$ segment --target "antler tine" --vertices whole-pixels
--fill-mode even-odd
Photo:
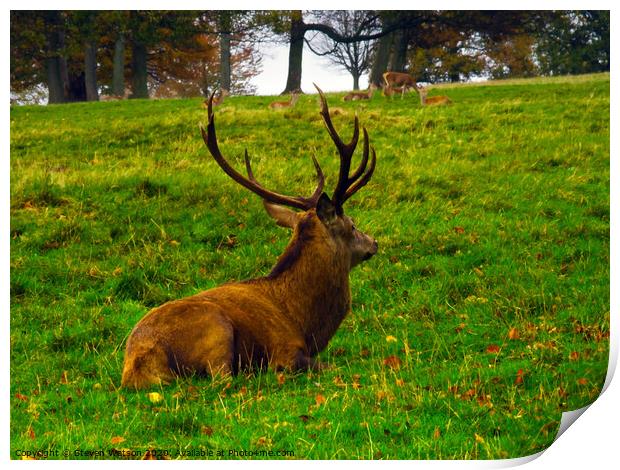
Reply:
[[[375,169],[376,163],[376,155],[374,147],[372,147],[372,157],[370,165],[364,175],[351,186],[349,188],[346,192],[342,200],[342,205],[348,199],[362,187],[366,185],[372,176]]]
[[[324,183],[324,175],[318,162],[314,156],[311,157],[313,161],[317,175],[317,186],[311,196],[307,198],[299,197],[294,197],[294,199],[304,203],[309,207],[307,208],[315,207],[323,191]],[[249,180],[256,185],[262,188],[264,187],[256,180],[253,174],[247,150],[246,148],[245,153],[245,165]]]
[[[368,160],[369,154],[369,139],[368,134],[366,128],[363,128],[364,141],[363,154],[360,164],[356,170],[353,175],[350,176],[349,180],[349,184],[351,184],[355,181],[362,175],[366,168]]]
[[[209,121],[210,121],[213,114],[212,109],[212,102],[214,98],[215,94],[215,89],[214,89],[211,94],[208,100],[208,114],[207,114]]]
[[[353,136],[349,144],[344,143],[335,130],[329,114],[329,110],[326,99],[321,89],[315,83],[314,85],[319,93],[321,104],[321,114],[325,123],[329,133],[339,152],[340,156],[340,168],[338,181],[332,197],[333,202],[339,211],[342,211],[342,205],[351,195],[367,183],[373,173],[376,156],[373,149],[373,160],[370,168],[366,171],[369,155],[369,141],[368,134],[365,128],[363,129],[364,137],[364,146],[362,160],[353,175],[349,176],[349,174],[353,153],[357,145],[359,137],[359,120],[356,113],[354,124],[354,131]],[[361,176],[363,178],[358,181]]]
[[[246,149],[245,154],[246,169],[248,172],[248,178],[246,178],[235,170],[226,160],[219,150],[215,129],[214,118],[211,105],[213,97],[212,93],[208,105],[209,123],[206,131],[202,126],[200,127],[203,139],[212,156],[225,173],[235,181],[264,199],[269,202],[305,210],[315,207],[322,190],[324,183],[324,177],[322,172],[315,159],[313,158],[317,172],[317,177],[318,181],[317,188],[310,198],[285,196],[266,189],[255,179],[251,169],[248,155]],[[318,191],[319,196],[315,196]]]

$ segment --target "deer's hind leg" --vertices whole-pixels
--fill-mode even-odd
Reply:
[[[195,349],[192,353],[192,362],[196,364],[197,371],[208,373],[211,377],[232,375],[233,369],[234,343],[234,329],[229,319],[221,313],[216,311],[212,313],[208,327],[203,333],[198,341],[196,341]]]

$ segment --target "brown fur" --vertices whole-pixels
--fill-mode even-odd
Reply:
[[[296,103],[299,98],[299,94],[295,93],[293,93],[290,97],[289,101],[278,101],[270,103],[269,106],[270,109],[280,109],[285,108],[294,107]]]
[[[377,87],[373,84],[371,84],[368,90],[364,92],[351,92],[344,96],[342,100],[346,101],[367,100],[371,99],[373,94]]]
[[[439,96],[427,97],[428,91],[424,88],[420,88],[419,93],[422,106],[429,106],[446,105],[453,104],[449,97],[445,96]]]
[[[298,369],[319,367],[313,357],[325,347],[350,309],[349,271],[355,265],[376,253],[377,245],[373,239],[355,230],[350,219],[340,215],[328,223],[320,219],[315,209],[299,213],[289,211],[297,220],[291,242],[269,275],[255,280],[226,284],[187,298],[170,302],[152,310],[135,326],[127,342],[121,386],[137,389],[170,382],[175,376],[194,373],[211,375],[236,373],[239,369],[253,366]]]
[[[417,89],[417,85],[415,79],[410,75],[406,73],[398,72],[384,72],[383,77],[384,81],[388,90],[388,92],[383,91],[386,96],[392,96],[397,89],[401,92],[401,98],[403,97],[405,92],[409,89]]]

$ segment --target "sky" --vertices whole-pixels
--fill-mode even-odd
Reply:
[[[323,91],[342,91],[351,90],[353,86],[353,77],[345,70],[330,64],[328,60],[312,53],[308,47],[304,47],[302,62],[302,90],[307,93],[316,92],[312,84],[314,81]],[[256,95],[279,95],[285,88],[288,69],[288,45],[272,44],[262,44],[260,50],[263,55],[262,72],[250,81],[257,87]],[[367,86],[367,75],[360,78],[360,88],[364,90]]]

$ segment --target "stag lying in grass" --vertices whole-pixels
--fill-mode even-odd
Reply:
[[[426,88],[421,88],[421,86],[418,90],[422,106],[437,106],[453,104],[449,97],[443,95],[441,96],[437,96],[427,97],[428,91]]]
[[[286,249],[268,275],[257,279],[226,284],[184,299],[169,302],[148,312],[134,328],[127,341],[121,386],[137,389],[170,382],[179,375],[194,374],[227,375],[246,368],[267,366],[292,370],[317,369],[321,365],[313,358],[324,349],[351,308],[349,273],[353,267],[370,258],[377,252],[378,246],[374,239],[356,229],[352,219],[344,214],[343,204],[369,181],[375,168],[376,158],[374,148],[370,150],[368,135],[365,128],[362,160],[357,169],[350,175],[351,160],[359,138],[359,124],[356,116],[352,140],[347,144],[342,141],[333,126],[325,97],[318,87],[321,103],[321,113],[329,134],[340,154],[340,170],[337,184],[331,199],[323,192],[324,178],[321,168],[313,156],[318,183],[311,197],[286,196],[267,189],[258,182],[252,172],[246,150],[245,159],[247,178],[231,167],[220,151],[217,141],[212,106],[208,108],[209,123],[206,131],[202,129],[203,138],[211,154],[223,171],[235,181],[261,197],[267,212],[278,225],[292,229],[293,235]]]
[[[343,101],[371,100],[374,92],[377,88],[375,84],[371,84],[368,90],[364,92],[351,92],[343,97]]]
[[[269,108],[272,109],[282,109],[287,108],[294,107],[299,98],[299,94],[297,93],[291,93],[289,101],[276,101],[269,104]]]

